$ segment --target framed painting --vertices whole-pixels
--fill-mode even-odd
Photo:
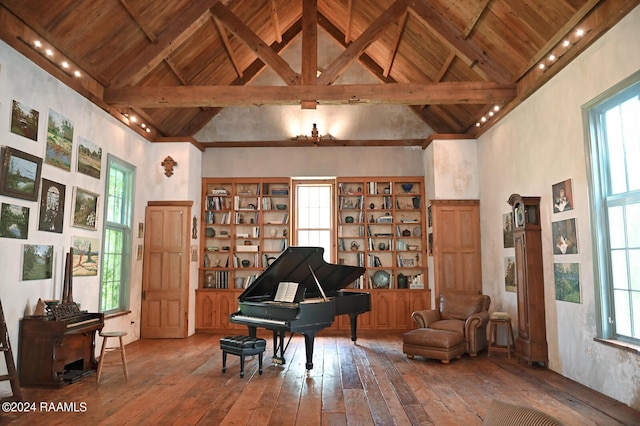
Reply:
[[[51,109],[50,108],[47,130],[47,136],[45,158],[45,163],[62,169],[68,171],[71,169],[71,159],[73,144],[73,138],[74,124],[62,115]]]
[[[100,243],[97,238],[91,238],[76,236],[72,237],[73,253],[73,276],[96,276],[98,273],[99,253]]]
[[[79,172],[95,178],[100,179],[101,172],[102,148],[95,144],[81,137],[78,137],[77,169],[78,173]]]
[[[504,258],[504,267],[505,287],[505,291],[510,292],[517,292],[516,285],[515,257],[516,256],[508,256]]]
[[[555,300],[577,303],[581,303],[580,276],[578,263],[554,263]]]
[[[32,155],[7,146],[2,147],[2,170],[0,178],[0,194],[22,199],[33,201],[37,201],[42,165],[42,159]]]
[[[50,279],[52,276],[54,259],[53,246],[51,245],[37,245],[25,244],[22,251],[23,256],[22,269],[22,281]]]
[[[39,112],[14,100],[13,99],[12,106],[11,122],[10,127],[11,132],[22,136],[32,140],[37,141],[39,121]]]
[[[572,218],[556,222],[552,222],[552,231],[554,246],[554,254],[560,255],[571,254],[578,254],[578,246],[576,224],[576,218]]]
[[[4,203],[2,203],[0,209],[0,237],[20,239],[28,239],[29,209],[30,208],[21,206]]]
[[[66,187],[62,184],[48,180],[43,178],[41,186],[39,221],[39,230],[49,232],[62,233],[63,229],[63,224]]]
[[[572,182],[570,178],[566,180],[552,185],[553,207],[554,213],[557,213],[572,210],[573,208],[573,203]]]
[[[72,204],[73,208],[72,217],[72,226],[97,231],[97,219],[99,195],[84,189],[74,186],[73,193],[73,200]]]
[[[513,215],[510,211],[510,213],[506,213],[502,215],[503,233],[503,248],[514,248],[513,229]]]

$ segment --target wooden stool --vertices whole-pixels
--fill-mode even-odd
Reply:
[[[123,342],[123,337],[127,335],[127,332],[121,331],[115,331],[111,332],[100,332],[99,334],[103,339],[101,350],[100,357],[97,370],[97,382],[99,382],[101,376],[106,350],[107,341],[109,337],[119,337],[119,348],[110,348],[110,350],[118,350],[121,352],[121,356],[123,368],[124,373],[127,380],[129,379],[126,357],[125,348]]]
[[[488,347],[488,356],[490,357],[493,352],[506,352],[510,360],[512,351],[515,353],[515,341],[511,322],[511,318],[489,318],[489,325],[490,335]],[[505,333],[506,345],[497,345],[497,329],[501,326],[505,327]]]
[[[223,352],[222,355],[222,373],[226,373],[226,364],[227,354],[229,353],[240,356],[240,378],[244,377],[244,364],[246,355],[259,355],[259,374],[262,375],[263,354],[266,347],[266,343],[265,339],[240,335],[235,336],[227,336],[220,339],[220,347]]]

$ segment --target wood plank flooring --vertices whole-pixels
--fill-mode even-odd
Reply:
[[[198,334],[185,339],[140,340],[126,346],[130,379],[125,381],[118,353],[108,353],[100,384],[96,384],[94,375],[61,389],[23,389],[25,402],[35,403],[35,413],[0,413],[0,424],[25,425],[383,425],[481,425],[491,401],[495,399],[538,408],[572,425],[640,425],[640,413],[628,407],[546,369],[527,365],[502,355],[488,358],[485,351],[475,358],[465,356],[447,365],[417,357],[411,361],[403,355],[401,337],[397,335],[360,336],[355,346],[348,337],[321,334],[315,341],[314,368],[306,372],[304,341],[301,336],[294,336],[287,351],[285,365],[271,364],[272,345],[269,337],[263,375],[258,374],[257,357],[247,358],[244,378],[239,378],[239,358],[229,354],[226,374],[221,373],[220,335]]]

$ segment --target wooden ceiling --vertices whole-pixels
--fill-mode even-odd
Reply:
[[[531,94],[637,5],[639,0],[183,0],[0,0],[0,38],[71,87],[152,141],[185,140],[200,146],[284,146],[288,141],[234,143],[195,141],[192,137],[227,105],[298,105],[302,108],[314,108],[319,104],[405,104],[437,133],[430,138],[475,138]],[[317,76],[318,31],[324,31],[345,49]],[[341,84],[335,80],[356,60],[380,80],[380,84]],[[294,70],[278,53],[298,37],[302,37],[301,70]],[[270,67],[283,81],[271,87],[246,85],[265,67]],[[346,145],[425,144],[429,141],[341,141]],[[150,126],[148,131],[129,119],[135,115]]]

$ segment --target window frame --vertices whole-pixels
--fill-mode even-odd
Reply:
[[[609,207],[626,205],[640,201],[640,190],[610,195],[609,159],[606,154],[603,115],[609,109],[634,96],[640,96],[640,72],[639,70],[582,106],[582,112],[585,137],[585,156],[587,172],[587,183],[590,199],[590,214],[592,239],[593,269],[597,324],[596,322],[597,337],[635,344],[640,344],[640,339],[618,334],[616,330],[613,274],[610,255],[611,251],[608,212]]]
[[[102,265],[99,286],[99,300],[98,309],[105,314],[115,314],[128,311],[130,306],[131,271],[133,247],[133,214],[135,207],[135,196],[136,170],[135,166],[108,153],[107,162],[105,184],[104,209],[103,214],[104,220],[102,240],[101,261]],[[107,235],[111,230],[123,233],[120,272],[120,285],[118,303],[117,308],[102,310],[105,266]],[[116,168],[124,173],[127,182],[124,195],[129,201],[127,205],[123,207],[123,213],[122,223],[108,221],[110,173],[111,168]]]

